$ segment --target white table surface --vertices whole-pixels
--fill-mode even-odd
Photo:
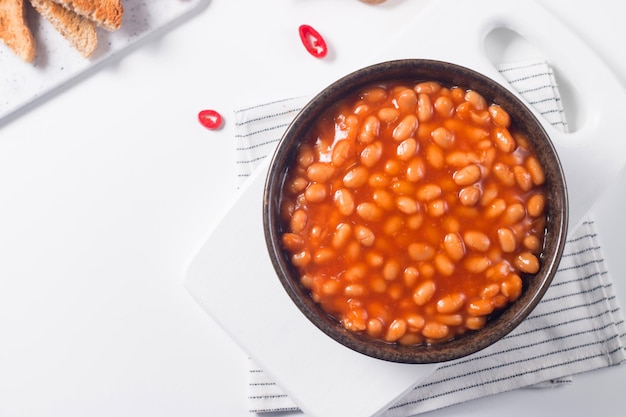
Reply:
[[[238,0],[212,0],[198,15],[166,33],[151,38],[81,80],[0,126],[0,416],[72,417],[77,416],[246,416],[247,356],[195,302],[181,284],[187,265],[236,187],[233,141],[233,108],[289,95],[312,93],[351,70],[431,3],[425,0],[390,0],[383,6],[367,6],[355,0]],[[548,390],[519,390],[435,411],[429,416],[526,416],[530,415],[615,416],[626,414],[626,369],[625,365],[576,376],[572,385]],[[539,0],[593,46],[626,87],[626,31],[618,1]],[[626,174],[625,170],[593,209],[605,254],[622,307],[626,309],[626,260],[621,251],[626,230]],[[301,47],[296,28],[303,23],[312,24],[326,37],[332,52],[324,61],[312,58]],[[207,131],[196,122],[196,114],[205,107],[219,110],[226,118],[221,131]],[[615,140],[626,140],[623,132],[615,132]]]

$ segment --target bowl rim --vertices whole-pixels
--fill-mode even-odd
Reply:
[[[512,92],[496,81],[472,69],[456,64],[439,60],[411,58],[379,62],[356,70],[331,83],[311,99],[298,113],[282,135],[271,158],[264,186],[263,199],[263,225],[267,250],[277,276],[286,292],[301,312],[320,330],[339,343],[357,352],[385,361],[416,364],[440,363],[464,357],[484,349],[511,332],[533,311],[548,289],[556,273],[566,242],[569,213],[567,187],[561,163],[553,143],[544,127],[527,105]],[[532,126],[524,125],[525,132],[530,129],[539,136],[546,155],[539,155],[545,168],[545,161],[550,161],[550,180],[560,193],[550,193],[548,197],[560,210],[550,208],[549,227],[543,242],[552,242],[550,254],[542,254],[541,268],[530,283],[532,292],[525,288],[520,299],[495,315],[484,328],[442,343],[427,345],[404,346],[376,340],[348,330],[322,310],[295,279],[298,275],[285,258],[276,224],[278,199],[271,197],[281,190],[286,174],[282,162],[288,161],[298,147],[299,141],[289,142],[291,135],[307,132],[307,126],[321,115],[326,108],[325,104],[330,103],[353,91],[373,83],[394,80],[406,80],[419,81],[434,80],[450,86],[457,85],[475,90],[482,94],[489,89],[489,94],[484,95],[488,102],[506,102],[507,112],[524,115],[523,120],[532,122]],[[427,73],[436,73],[437,79],[423,75]],[[500,330],[486,332],[487,325]]]

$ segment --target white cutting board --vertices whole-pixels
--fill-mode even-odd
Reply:
[[[436,365],[409,365],[385,362],[370,358],[338,345],[310,323],[292,303],[276,277],[265,246],[262,219],[262,197],[267,165],[266,161],[245,184],[222,221],[218,224],[191,263],[185,281],[188,290],[202,306],[267,373],[271,375],[309,417],[366,417],[379,415],[406,392],[424,380],[436,369]],[[484,47],[486,35],[495,28],[505,27],[514,29],[543,50],[550,64],[577,86],[580,96],[595,104],[586,107],[584,120],[576,132],[568,135],[560,133],[546,122],[545,127],[553,138],[563,161],[571,199],[570,226],[578,223],[600,193],[626,162],[626,143],[611,136],[620,131],[619,122],[626,116],[624,91],[615,76],[608,71],[591,50],[542,8],[531,1],[502,2],[493,0],[453,1],[441,0],[422,13],[383,50],[370,63],[399,58],[422,58],[446,60],[477,70],[507,85],[487,57]],[[535,32],[550,28],[550,39]],[[569,56],[568,50],[576,50],[576,57]],[[442,27],[442,22],[452,22]]]
[[[90,59],[83,58],[60,33],[55,30],[50,23],[33,9],[28,1],[26,10],[29,24],[36,42],[37,54],[34,63],[25,63],[14,55],[10,49],[0,41],[0,105],[0,126],[28,109],[53,93],[97,69],[107,60],[137,45],[140,41],[170,28],[196,13],[208,4],[208,0],[122,0],[124,11],[122,25],[119,30],[111,32],[98,28],[98,46]]]

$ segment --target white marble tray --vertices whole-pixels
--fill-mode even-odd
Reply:
[[[172,27],[199,11],[208,4],[208,0],[123,0],[124,14],[121,28],[113,33],[98,28],[98,46],[90,60],[83,58],[51,25],[46,19],[42,17],[27,3],[27,15],[37,46],[37,56],[32,64],[21,61],[4,43],[0,42],[0,126],[38,102],[80,76],[95,70],[108,59],[126,50],[150,35]]]

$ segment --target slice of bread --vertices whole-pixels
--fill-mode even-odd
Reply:
[[[58,4],[51,0],[30,0],[34,9],[50,22],[54,28],[64,36],[76,50],[78,50],[83,57],[88,58],[92,55],[97,46],[98,42],[96,27],[95,23],[88,19]]]
[[[108,31],[114,31],[120,28],[124,10],[121,0],[52,0],[56,3],[61,5],[74,12],[91,20]]]
[[[36,55],[36,43],[27,21],[24,0],[0,0],[0,39],[18,56],[23,60],[27,62],[33,62]]]

